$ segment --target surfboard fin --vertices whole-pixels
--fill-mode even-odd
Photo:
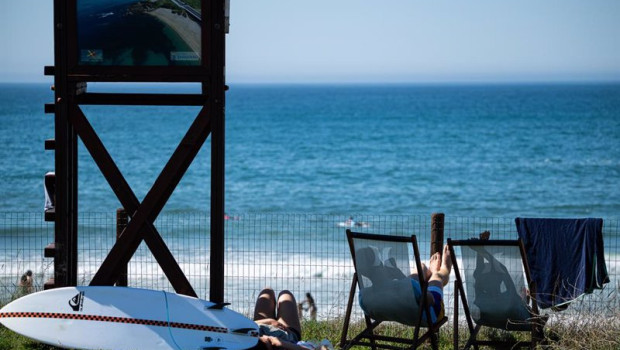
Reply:
[[[249,334],[250,332],[254,332],[258,331],[254,328],[241,328],[232,330],[231,329],[231,333],[245,334]]]
[[[207,308],[210,309],[222,309],[226,306],[231,304],[230,303],[226,303],[222,302],[223,303],[217,303]]]

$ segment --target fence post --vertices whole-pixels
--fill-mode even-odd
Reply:
[[[431,257],[434,253],[438,252],[441,254],[443,250],[444,231],[445,213],[431,213],[431,247],[430,251]]]
[[[122,208],[118,208],[116,214],[116,239],[118,240],[125,228],[127,227],[129,219],[127,212]],[[127,274],[128,276],[127,264],[123,268],[120,276],[116,283],[116,286],[128,286],[128,279]]]

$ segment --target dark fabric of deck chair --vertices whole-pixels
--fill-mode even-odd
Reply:
[[[355,244],[356,248],[356,264],[358,273],[359,293],[359,302],[363,311],[373,319],[384,321],[393,321],[408,325],[415,325],[417,321],[416,317],[419,312],[419,306],[416,299],[422,292],[414,290],[411,282],[408,245],[401,242],[394,242],[374,241],[362,239],[357,239]],[[422,325],[427,326],[426,321]]]
[[[521,240],[448,240],[455,276],[454,347],[459,348],[458,325],[459,301],[461,301],[470,335],[464,349],[474,346],[477,350],[479,345],[516,348],[522,346],[535,347],[542,339],[544,326],[548,317],[539,315],[536,299],[530,298],[531,291],[535,291],[535,286],[531,283],[527,258]],[[509,331],[530,332],[530,340],[480,340],[478,334],[482,327],[489,327]],[[460,253],[455,249],[460,248]]]
[[[462,263],[461,264],[472,317],[477,324],[508,330],[529,330],[530,326],[527,321],[532,317],[527,302],[527,288],[523,271],[521,257],[518,247],[512,246],[461,246]]]

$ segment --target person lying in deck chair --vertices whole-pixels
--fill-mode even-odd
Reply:
[[[431,317],[431,323],[435,323],[438,319],[442,319],[445,313],[445,309],[443,301],[443,288],[449,281],[449,277],[452,266],[452,261],[450,257],[450,253],[446,244],[442,255],[438,252],[432,255],[427,266],[423,263],[421,275],[428,283],[428,289],[426,295],[428,305],[430,305]],[[394,259],[389,258],[381,262],[380,254],[368,246],[357,251],[357,255],[364,259],[373,259],[376,261],[370,264],[371,268],[361,268],[360,273],[371,280],[373,287],[368,289],[380,290],[387,287],[392,289],[396,286],[390,283],[400,280],[406,277],[396,264]],[[420,272],[414,270],[408,277],[410,278],[410,283],[416,299],[419,305],[422,292],[419,281]],[[365,296],[360,294],[360,298],[368,297],[370,293],[366,292]],[[360,299],[360,304],[364,310],[364,302]],[[423,320],[426,320],[426,316],[423,312]]]
[[[474,273],[473,271],[475,296],[473,303],[478,309],[471,310],[478,313],[475,318],[484,323],[504,325],[506,318],[518,320],[525,320],[529,318],[532,311],[528,304],[529,295],[527,290],[517,290],[510,273],[505,265],[500,262],[488,251],[483,247],[477,247],[473,246],[470,248],[476,252],[476,263]],[[490,233],[487,230],[480,235],[480,240],[488,240]]]

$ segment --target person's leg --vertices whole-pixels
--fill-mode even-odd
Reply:
[[[429,263],[429,270],[431,274],[430,278],[428,279],[429,285],[435,285],[441,288],[449,283],[449,277],[451,270],[452,266],[452,262],[450,257],[450,253],[447,244],[444,248],[442,256],[440,256],[438,252],[434,254]]]
[[[421,265],[422,272],[421,275],[425,277],[424,278],[425,280],[429,280],[431,276],[431,274],[427,266],[422,262]],[[419,274],[417,270],[417,268],[414,263],[413,271],[414,272],[408,276],[416,280],[419,280]]]
[[[452,262],[447,244],[444,248],[442,256],[437,253],[434,254],[429,263],[429,269],[431,272],[431,276],[428,281],[429,289],[427,293],[427,299],[435,310],[435,314],[440,318],[443,317],[443,288],[449,281],[449,277],[452,266]]]
[[[434,270],[439,270],[441,265],[441,259],[439,253],[435,253],[430,259],[428,268],[424,263],[421,263],[422,272],[421,274],[426,282],[432,279]],[[421,290],[419,282],[419,274],[417,270],[414,265],[413,273],[409,277],[415,281],[412,284],[414,292],[416,299],[420,298]],[[427,303],[432,306],[434,302],[433,296],[427,291]]]
[[[301,325],[298,312],[297,305],[295,298],[291,292],[287,290],[283,290],[285,291],[281,291],[278,297],[277,310],[277,320],[284,325],[295,332],[301,340]]]
[[[421,262],[421,275],[417,270],[417,268],[414,263],[413,269],[413,273],[408,277],[415,279],[417,281],[419,281],[419,275],[423,276],[424,280],[428,281],[432,277],[432,273],[431,271],[424,262]],[[439,257],[439,253],[434,253],[429,260],[429,264],[433,264]]]
[[[429,289],[438,288],[441,292],[443,288],[443,280],[441,275],[439,272],[441,269],[442,262],[441,255],[437,252],[431,256],[428,267],[427,272],[425,275],[426,280],[428,283]],[[427,291],[427,298],[429,305],[434,306],[436,302],[436,299],[430,291]]]
[[[441,268],[441,255],[437,252],[431,256],[425,278],[428,283],[428,288],[426,294],[426,298],[427,302],[430,307],[430,322],[434,323],[439,318],[443,318],[443,286],[441,276],[439,272]],[[424,314],[424,318],[426,319],[426,314]]]
[[[267,287],[261,291],[256,301],[254,312],[254,320],[269,319],[276,319],[276,305],[275,292],[269,287]]]
[[[423,263],[421,264],[422,268],[423,275],[425,279],[426,280],[430,280],[431,276],[432,278],[432,273],[428,267]]]

